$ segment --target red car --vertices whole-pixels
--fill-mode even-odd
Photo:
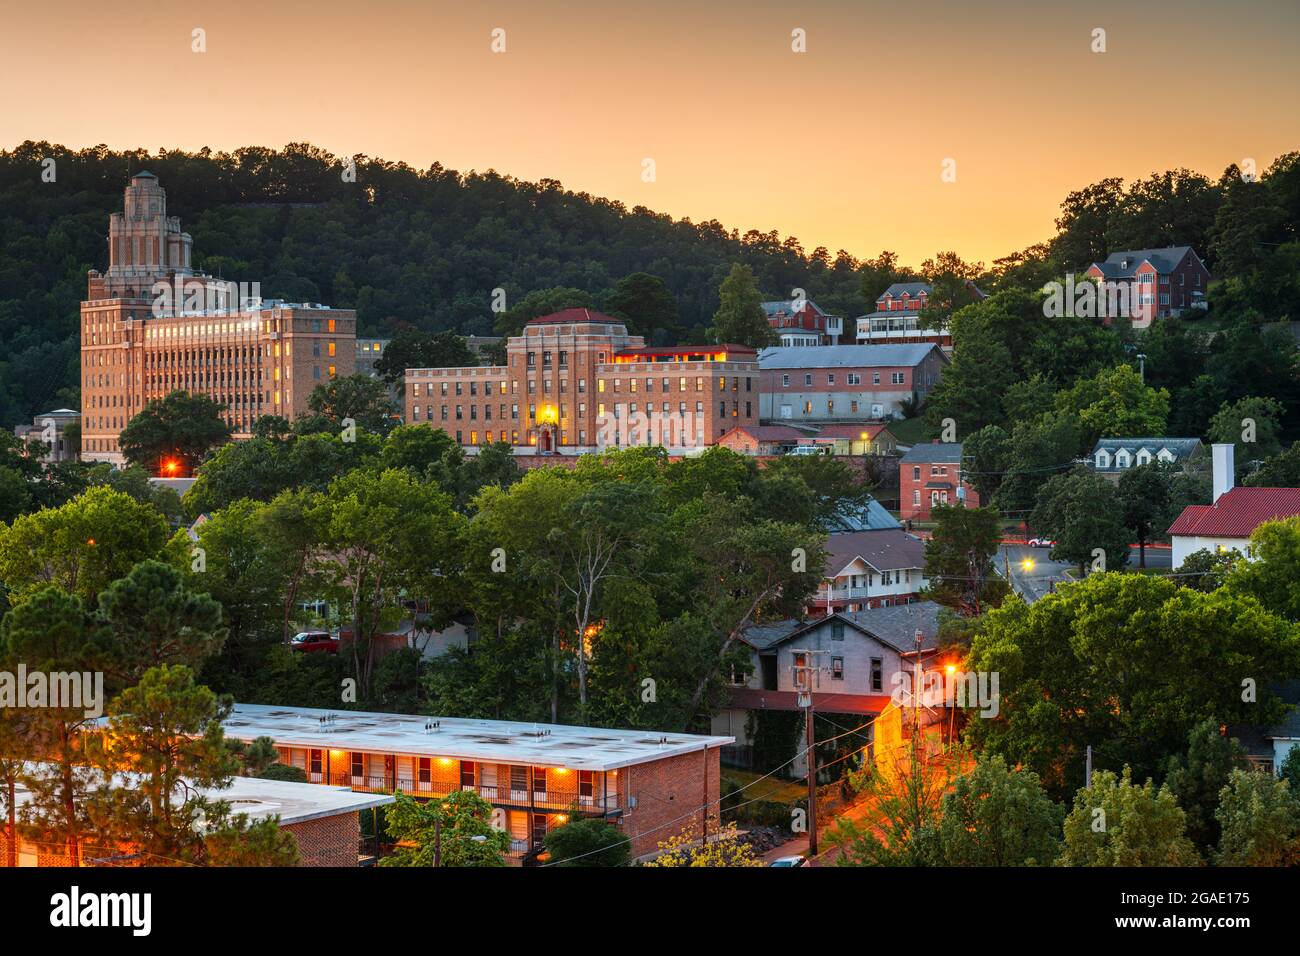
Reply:
[[[292,639],[290,645],[291,651],[309,653],[318,652],[338,654],[339,650],[339,641],[327,631],[307,631],[296,634]]]

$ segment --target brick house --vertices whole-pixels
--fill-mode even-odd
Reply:
[[[929,329],[920,326],[919,315],[926,307],[933,288],[929,284],[917,281],[893,283],[877,298],[875,310],[854,319],[858,344],[934,343],[950,351],[952,346],[950,330],[945,327]],[[970,301],[980,301],[986,295],[971,281],[965,286]]]
[[[721,438],[718,444],[743,455],[772,456],[785,454],[799,445],[809,443],[810,439],[809,433],[785,425],[744,425],[733,429]]]
[[[955,504],[961,500],[971,507],[980,507],[979,496],[974,487],[962,478],[962,443],[934,442],[915,445],[902,456],[899,463],[900,497],[900,514],[903,519],[930,521],[932,506],[940,504]]]
[[[768,348],[759,353],[760,383],[760,417],[763,423],[831,423],[877,421],[903,416],[905,403],[917,403],[935,387],[948,360],[935,344],[893,345],[843,345],[818,348]]]
[[[1111,253],[1104,262],[1091,264],[1084,274],[1123,290],[1128,300],[1128,315],[1134,328],[1147,328],[1156,317],[1177,316],[1187,309],[1204,307],[1206,294],[1211,276],[1201,259],[1190,246],[1180,246],[1157,249],[1131,250]]]
[[[682,831],[716,833],[718,818],[720,747],[734,743],[731,737],[487,720],[236,704],[225,724],[226,736],[247,741],[266,735],[274,741],[282,763],[302,768],[311,784],[346,788],[361,793],[390,793],[397,789],[419,798],[438,798],[458,789],[471,789],[501,811],[500,820],[511,836],[510,857],[518,861],[540,849],[547,830],[567,822],[571,813],[605,819],[627,833],[634,858],[655,853],[658,843]]]
[[[809,299],[765,301],[761,304],[771,327],[779,335],[781,347],[813,347],[838,344],[843,328],[843,317],[830,315]]]

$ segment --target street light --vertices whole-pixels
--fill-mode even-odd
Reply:
[[[1021,567],[1023,571],[1028,572],[1033,570],[1035,566],[1034,559],[1026,557],[1021,562]]]

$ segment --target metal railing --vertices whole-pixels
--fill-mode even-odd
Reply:
[[[356,775],[349,773],[329,774],[328,783],[362,792],[389,793],[397,790],[415,797],[428,798],[444,797],[456,790],[471,791],[493,804],[523,808],[566,810],[576,806],[581,813],[601,813],[620,808],[617,792],[602,796],[598,793],[584,794],[576,790],[558,790],[534,791],[527,788],[494,785],[458,786],[432,778],[425,780],[405,774],[385,775]],[[327,782],[324,773],[310,773],[308,779],[312,782]]]

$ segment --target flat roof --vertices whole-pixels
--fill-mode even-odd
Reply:
[[[247,704],[236,704],[224,724],[227,736],[247,741],[266,735],[282,746],[451,758],[484,762],[509,763],[588,770],[612,770],[734,743],[735,737],[697,735],[673,732],[598,728],[517,721],[508,721]],[[426,732],[427,722],[434,722],[439,726]]]
[[[230,787],[224,789],[196,788],[200,794],[212,800],[221,800],[230,804],[232,813],[245,814],[254,821],[278,815],[281,825],[301,823],[316,819],[395,803],[393,794],[355,792],[348,787],[339,787],[310,783],[235,776]],[[138,778],[133,774],[117,774],[112,784],[118,788],[132,788]],[[30,801],[31,793],[21,782],[15,790],[15,803],[20,808]]]

